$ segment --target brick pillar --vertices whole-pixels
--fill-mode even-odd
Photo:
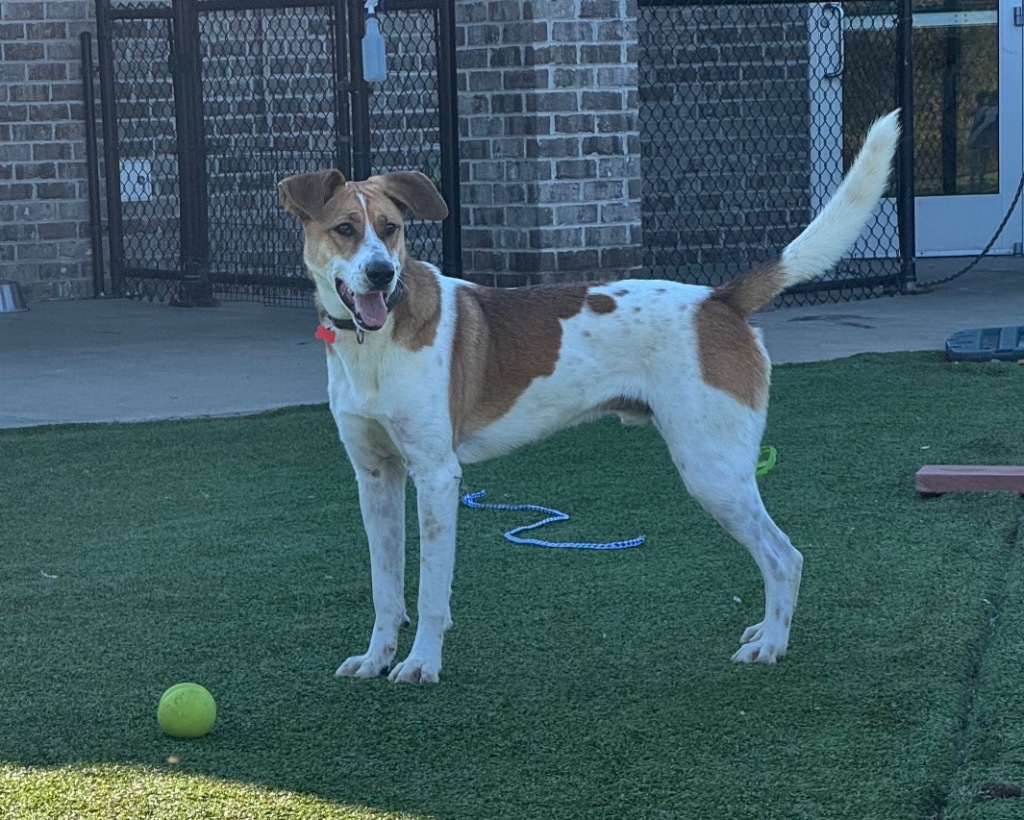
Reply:
[[[38,1],[34,0],[4,0],[0,6],[0,218],[0,278],[21,282],[28,301],[91,295],[91,273],[80,55],[78,35],[95,25],[88,19],[92,4],[87,0]]]
[[[462,183],[464,269],[468,278],[496,285],[516,285],[530,282],[620,278],[641,273],[640,173],[637,86],[637,18],[635,0],[457,0],[461,175]]]

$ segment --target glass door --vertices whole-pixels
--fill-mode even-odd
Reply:
[[[919,256],[976,254],[989,242],[1012,202],[1024,167],[1022,83],[1022,27],[1013,9],[1018,0],[916,0],[913,14],[916,241]],[[869,122],[894,104],[894,88],[874,88],[864,77],[896,77],[895,17],[891,14],[857,13],[883,4],[827,3],[812,7],[810,17],[810,37],[813,167],[812,185],[821,199],[855,155]],[[1009,253],[1024,240],[1024,207],[1019,205],[991,252]],[[891,199],[884,204],[879,223],[895,235],[895,206]],[[871,74],[857,68],[871,65]]]

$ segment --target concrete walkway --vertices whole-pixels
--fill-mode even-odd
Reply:
[[[227,302],[215,309],[186,309],[122,300],[33,303],[28,312],[0,314],[0,428],[71,422],[106,422],[239,414],[326,401],[323,345],[312,337],[316,324],[313,309],[266,307],[260,304]],[[990,258],[964,277],[928,293],[808,307],[786,308],[756,314],[751,323],[763,329],[772,360],[779,363],[835,359],[863,352],[941,350],[947,337],[958,329],[1024,324],[1024,257]],[[959,268],[962,261],[920,262],[919,277],[923,283]]]
[[[842,358],[859,353],[931,350],[944,350],[946,339],[956,330],[1024,324],[1024,257],[995,257],[984,261],[961,278],[929,290],[926,282],[943,278],[961,269],[969,260],[950,259],[918,261],[919,293],[818,306],[787,308],[756,314],[750,323],[763,329],[766,344],[774,363],[804,362]]]
[[[54,423],[128,421],[248,413],[291,405],[327,401],[323,344],[312,337],[316,324],[313,309],[273,308],[259,304],[226,302],[222,307],[189,309],[123,300],[86,300],[32,303],[28,312],[0,315],[0,428]]]

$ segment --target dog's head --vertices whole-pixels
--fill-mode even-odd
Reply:
[[[314,282],[323,307],[331,316],[343,316],[347,310],[357,325],[366,330],[378,330],[387,322],[389,299],[398,287],[405,258],[404,222],[408,218],[443,220],[448,214],[447,206],[429,178],[418,172],[404,171],[375,176],[360,182],[347,182],[338,170],[326,170],[286,178],[279,182],[278,189],[283,206],[300,220],[304,233],[304,260]]]

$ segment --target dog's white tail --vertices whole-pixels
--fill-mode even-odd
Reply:
[[[750,272],[715,289],[713,296],[728,303],[745,315],[759,308],[787,288],[825,273],[835,265],[856,241],[886,188],[899,135],[898,111],[894,111],[876,121],[869,130],[862,148],[849,172],[831,199],[805,230],[784,249],[778,261]]]

